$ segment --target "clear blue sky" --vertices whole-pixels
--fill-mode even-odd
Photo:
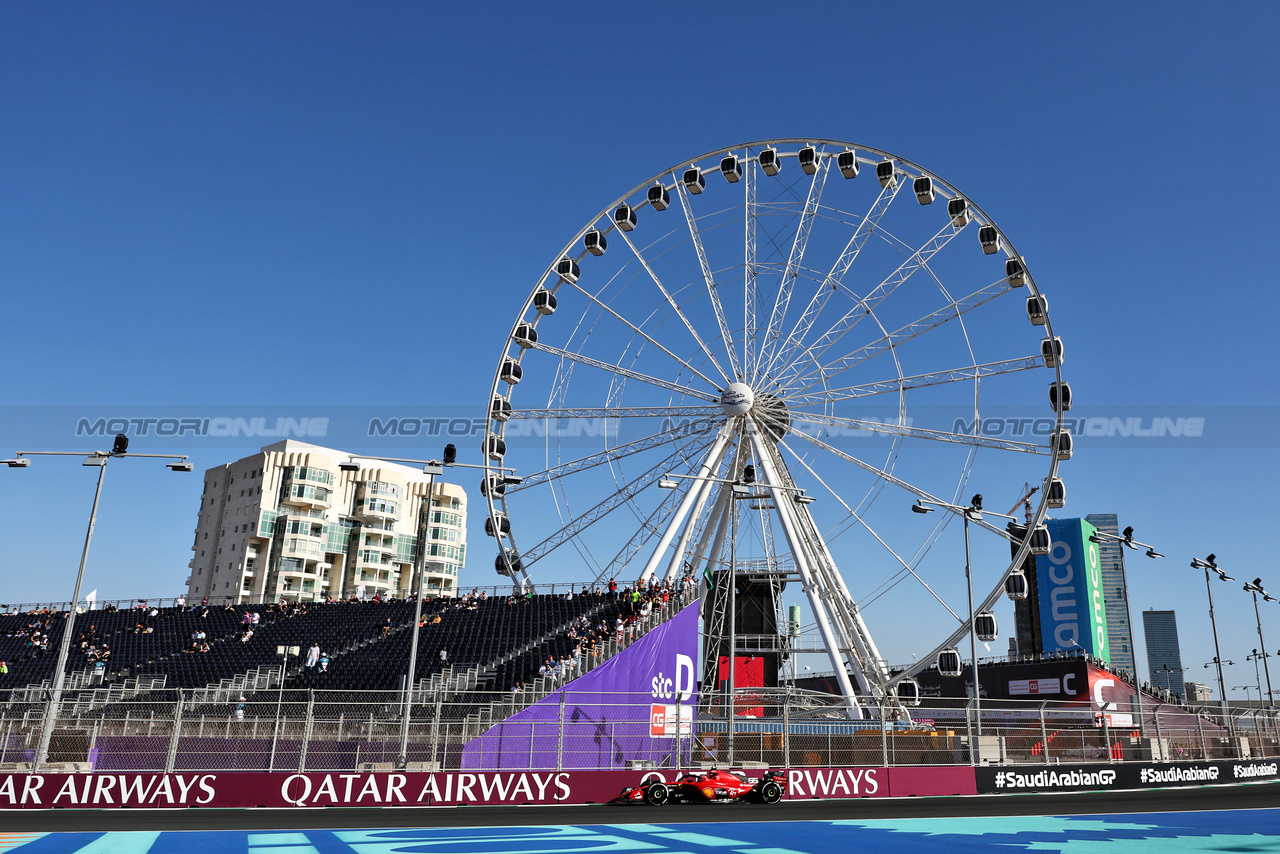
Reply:
[[[493,366],[520,301],[561,246],[601,207],[651,174],[702,152],[755,138],[815,135],[887,149],[924,165],[973,197],[1010,233],[1051,299],[1054,325],[1068,343],[1067,373],[1080,404],[1195,409],[1234,406],[1242,427],[1214,447],[1083,447],[1065,467],[1072,515],[1113,511],[1170,557],[1129,564],[1133,608],[1176,608],[1191,679],[1212,656],[1202,580],[1186,563],[1211,551],[1241,579],[1257,575],[1278,590],[1270,507],[1280,471],[1274,415],[1278,380],[1269,322],[1280,307],[1273,257],[1280,221],[1274,141],[1280,134],[1277,5],[1071,4],[722,5],[185,4],[7,5],[0,13],[0,283],[6,296],[0,452],[17,452],[45,407],[483,406]],[[134,463],[110,471],[87,583],[109,597],[175,595],[185,578],[200,482]],[[68,597],[92,490],[91,469],[48,459],[26,470],[0,470],[0,601]],[[1256,644],[1251,603],[1235,584],[1218,586],[1224,654],[1239,661]],[[492,583],[491,543],[473,526],[471,583]],[[253,448],[191,447],[197,470],[244,455]],[[1271,651],[1280,650],[1280,608],[1265,611]],[[1253,681],[1251,666],[1228,674],[1228,686]]]

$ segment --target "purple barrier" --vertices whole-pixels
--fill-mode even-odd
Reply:
[[[676,745],[677,716],[680,730],[691,733],[696,704],[695,661],[697,655],[699,604],[695,601],[608,661],[472,739],[463,749],[461,767],[470,770],[510,768],[555,768],[562,746],[570,767],[624,768],[627,762],[638,760],[659,761],[671,755]]]

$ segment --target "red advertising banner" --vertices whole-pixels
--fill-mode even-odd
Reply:
[[[0,809],[99,808],[143,807],[152,808],[206,807],[211,808],[350,806],[384,807],[477,804],[583,804],[608,802],[625,788],[650,779],[674,780],[680,772],[631,770],[627,771],[375,773],[294,773],[228,772],[222,773],[14,774],[0,775]],[[787,799],[883,797],[976,793],[975,771],[966,765],[922,768],[800,768],[787,770]]]

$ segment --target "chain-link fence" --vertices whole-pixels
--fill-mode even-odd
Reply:
[[[277,771],[466,770],[595,770],[644,767],[665,768],[723,765],[802,767],[1163,761],[1272,757],[1280,755],[1280,721],[1273,709],[1149,706],[1141,716],[1096,712],[1087,704],[982,702],[980,720],[963,700],[934,700],[906,715],[889,707],[869,709],[870,718],[851,720],[835,696],[796,691],[754,689],[740,694],[731,718],[724,697],[706,696],[681,703],[649,696],[561,690],[539,698],[526,692],[416,691],[405,721],[405,695],[397,692],[273,689],[219,697],[200,692],[160,690],[120,701],[89,703],[68,691],[57,716],[45,767],[109,772],[273,770]],[[48,705],[31,691],[16,690],[0,700],[0,769],[32,768]]]

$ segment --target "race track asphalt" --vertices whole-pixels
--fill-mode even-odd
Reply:
[[[659,821],[665,825],[686,823],[764,821],[817,821],[953,817],[1078,815],[1240,809],[1272,809],[1280,807],[1280,780],[1265,783],[1123,791],[891,799],[885,798],[791,801],[772,806],[739,804],[702,806],[688,805],[660,807],[595,805],[494,807],[320,808],[224,810],[216,809],[15,810],[3,812],[3,825],[5,832],[146,830],[159,831],[198,830],[284,830],[408,827],[495,827],[612,824]]]

